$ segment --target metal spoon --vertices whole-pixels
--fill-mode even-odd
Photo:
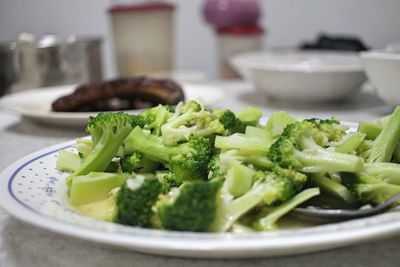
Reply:
[[[378,214],[383,212],[393,207],[394,203],[400,200],[400,193],[394,195],[385,201],[380,204],[370,208],[360,209],[355,210],[347,209],[325,209],[318,207],[311,206],[304,208],[296,208],[292,211],[299,215],[304,216],[311,219],[334,220],[348,220],[352,219],[365,217]]]

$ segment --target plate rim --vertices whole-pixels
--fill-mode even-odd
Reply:
[[[36,120],[43,122],[47,121],[56,122],[59,120],[63,120],[59,123],[63,123],[64,120],[73,121],[76,123],[86,123],[88,117],[98,114],[100,112],[53,112],[50,110],[42,110],[36,111],[32,109],[27,109],[23,107],[17,107],[11,106],[8,102],[22,96],[25,97],[34,94],[39,94],[47,92],[54,93],[58,93],[62,96],[62,92],[72,91],[78,85],[74,84],[69,85],[64,85],[48,87],[35,88],[3,96],[0,100],[0,109],[11,112],[29,119]],[[182,83],[182,88],[186,93],[191,92],[198,90],[205,90],[212,91],[216,93],[218,100],[214,100],[211,104],[218,102],[224,95],[224,90],[220,87],[216,85],[208,83]],[[124,110],[122,111],[132,114],[137,114],[143,111],[145,109],[136,109],[134,110]],[[195,88],[200,87],[202,88]]]
[[[143,235],[127,235],[122,231],[104,231],[94,228],[61,220],[50,215],[40,213],[18,201],[12,194],[9,188],[12,182],[11,177],[29,163],[71,145],[75,143],[76,139],[50,146],[29,154],[11,164],[0,173],[0,205],[9,215],[34,226],[60,234],[99,243],[128,248],[138,251],[149,252],[157,254],[182,256],[187,257],[205,257],[209,258],[224,257],[244,257],[282,255],[292,255],[305,252],[317,251],[385,237],[400,231],[400,220],[393,219],[375,224],[371,223],[364,228],[358,229],[344,227],[339,233],[331,230],[327,233],[313,232],[307,234],[307,230],[286,230],[278,232],[247,234],[217,233],[198,233],[166,231],[126,226],[120,226],[128,229],[137,231]],[[394,211],[391,216],[400,218],[400,213]],[[103,222],[111,227],[116,224]],[[293,235],[294,231],[300,233]],[[374,216],[369,218],[378,218]]]

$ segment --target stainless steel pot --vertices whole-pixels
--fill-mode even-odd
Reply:
[[[0,96],[4,94],[34,88],[70,84],[93,82],[102,80],[102,60],[101,51],[102,39],[95,37],[78,37],[72,36],[65,39],[59,39],[54,36],[45,36],[36,41],[32,35],[28,34],[22,34],[18,41],[0,43]]]

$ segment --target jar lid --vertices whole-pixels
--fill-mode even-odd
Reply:
[[[171,10],[175,9],[175,5],[161,1],[147,1],[149,2],[145,2],[136,4],[130,4],[116,5],[111,7],[108,11],[111,13],[119,13],[132,12],[143,11],[158,10],[162,9]]]
[[[260,34],[264,33],[264,29],[257,25],[253,25],[249,26],[237,26],[221,28],[217,29],[217,33],[223,35],[223,34],[240,36],[253,35],[262,35]]]

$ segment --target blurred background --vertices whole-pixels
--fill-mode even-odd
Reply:
[[[289,46],[296,46],[305,41],[314,41],[320,33],[339,34],[356,36],[371,48],[380,48],[391,42],[400,40],[400,32],[397,27],[400,23],[400,0],[349,0],[345,1],[327,0],[323,1],[315,0],[299,0],[295,1],[285,0],[276,1],[272,0],[261,0],[260,4],[262,13],[259,23],[265,30],[262,40],[264,47]],[[46,0],[36,1],[14,0],[1,0],[0,5],[0,41],[15,40],[21,32],[28,32],[38,36],[52,34],[59,36],[78,35],[96,35],[103,38],[102,53],[104,78],[116,76],[116,65],[113,50],[112,32],[108,10],[111,6],[122,2],[103,0],[72,1],[64,0]],[[175,3],[175,13],[173,21],[174,34],[173,63],[176,69],[201,71],[211,79],[218,77],[217,43],[215,32],[205,20],[203,14],[204,1],[194,1],[172,0],[168,3]]]

